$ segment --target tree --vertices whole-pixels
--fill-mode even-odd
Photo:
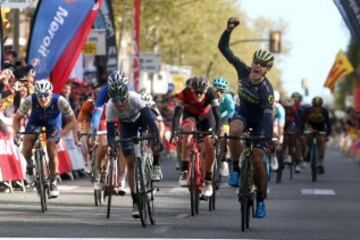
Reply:
[[[231,82],[232,89],[236,89],[237,79],[237,75],[233,68],[221,55],[217,47],[218,41],[226,26],[227,19],[232,16],[238,16],[241,20],[241,26],[236,29],[232,35],[231,40],[234,41],[241,39],[252,39],[267,35],[274,24],[266,19],[262,19],[262,22],[257,22],[256,27],[250,26],[246,14],[236,5],[236,1],[230,0],[143,0],[141,8],[141,51],[153,51],[155,49],[161,52],[162,62],[175,65],[188,65],[192,67],[194,75],[205,75],[208,69],[210,63],[212,63],[209,79],[213,79],[217,76],[223,76]],[[251,62],[252,53],[263,45],[258,42],[252,42],[232,46],[232,50],[247,63]],[[127,23],[126,30],[131,31],[131,24],[132,6],[133,0],[114,0],[115,15],[119,17],[124,13],[120,10],[127,9]],[[280,77],[280,69],[275,65],[269,74],[269,78],[276,88],[281,88]],[[126,5],[125,8],[121,5]],[[267,43],[265,49],[267,49]]]

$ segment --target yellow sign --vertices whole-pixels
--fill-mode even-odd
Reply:
[[[172,82],[173,82],[175,87],[174,89],[174,93],[177,93],[183,90],[185,86],[185,77],[181,75],[173,75],[172,78]]]
[[[97,51],[97,44],[94,42],[88,42],[84,44],[83,49],[83,54],[94,55],[96,55]]]

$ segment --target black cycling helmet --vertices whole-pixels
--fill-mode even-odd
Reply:
[[[196,76],[191,79],[191,86],[194,92],[205,92],[208,86],[208,79],[206,77],[200,76]]]
[[[315,107],[322,107],[323,103],[323,99],[319,96],[315,96],[312,100],[312,105]]]

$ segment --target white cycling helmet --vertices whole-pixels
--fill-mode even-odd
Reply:
[[[154,103],[151,94],[150,94],[145,91],[141,91],[140,94],[142,99],[147,105],[150,104],[150,105]]]
[[[125,73],[120,71],[115,71],[111,73],[108,78],[108,83],[110,87],[114,87],[115,88],[120,85],[127,85],[128,83],[128,79]]]
[[[48,79],[43,79],[35,81],[35,94],[48,94],[52,93],[53,87],[51,83]]]

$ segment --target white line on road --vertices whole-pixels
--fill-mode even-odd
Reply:
[[[305,195],[336,195],[335,191],[332,189],[301,189],[301,193]]]

